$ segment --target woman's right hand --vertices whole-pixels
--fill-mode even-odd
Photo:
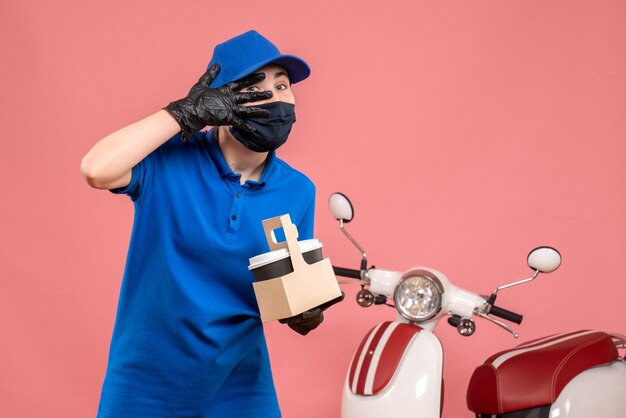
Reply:
[[[245,103],[265,100],[272,97],[272,91],[258,92],[240,92],[241,89],[254,85],[265,78],[265,73],[253,74],[241,80],[235,81],[216,88],[209,87],[219,72],[221,67],[214,63],[191,89],[185,98],[172,102],[164,108],[175,118],[181,128],[181,137],[185,141],[206,126],[230,125],[248,131],[254,131],[254,128],[247,124],[245,119],[249,117],[267,117],[269,113],[267,110],[243,105]]]
[[[81,161],[81,171],[89,186],[100,189],[109,189],[123,187],[129,184],[132,176],[132,168],[158,147],[180,132],[183,139],[187,139],[206,126],[231,125],[243,129],[251,130],[244,120],[248,117],[265,117],[269,114],[267,110],[242,105],[243,103],[269,99],[273,94],[269,92],[240,92],[240,90],[255,84],[264,79],[264,74],[259,73],[214,89],[209,86],[219,72],[219,66],[213,65],[192,88],[187,97],[171,103],[165,108],[106,136],[96,143]]]

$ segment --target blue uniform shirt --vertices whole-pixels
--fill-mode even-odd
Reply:
[[[299,239],[312,239],[315,189],[310,180],[271,153],[259,181],[247,181],[240,186],[240,176],[231,171],[213,137],[213,131],[201,131],[184,144],[177,134],[133,168],[131,182],[125,187],[111,192],[128,194],[134,202],[134,221],[98,417],[280,417],[262,326],[252,285],[253,277],[247,268],[249,258],[269,250],[261,220],[289,213],[299,232]]]

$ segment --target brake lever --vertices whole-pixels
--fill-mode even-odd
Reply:
[[[487,314],[484,313],[477,309],[475,309],[474,312],[476,315],[493,323],[511,333],[514,337],[515,338],[519,338],[519,334],[518,334],[511,328],[507,325],[500,321],[495,319]]]

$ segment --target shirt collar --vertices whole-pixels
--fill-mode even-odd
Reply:
[[[226,161],[220,148],[215,138],[215,130],[218,128],[213,128],[206,133],[207,137],[207,147],[209,154],[219,173],[222,178],[228,178],[239,182],[240,174],[234,173]],[[260,177],[259,181],[247,180],[244,184],[252,188],[263,187],[271,176],[271,173],[274,171],[276,163],[275,151],[271,151],[268,155],[265,167]]]

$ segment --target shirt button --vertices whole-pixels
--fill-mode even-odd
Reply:
[[[241,192],[237,192],[236,197],[239,198],[241,197]]]
[[[237,218],[237,216],[236,215],[232,215],[231,218],[232,220],[236,220]]]

